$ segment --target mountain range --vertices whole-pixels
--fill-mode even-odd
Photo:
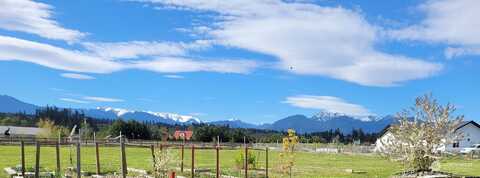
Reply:
[[[86,116],[101,119],[116,119],[120,118],[127,119],[133,119],[141,121],[150,121],[168,124],[191,124],[206,123],[216,125],[227,125],[233,128],[243,128],[266,129],[271,130],[284,131],[291,128],[300,133],[305,133],[325,131],[339,129],[341,132],[348,133],[355,129],[361,129],[365,132],[371,133],[380,131],[387,126],[395,121],[395,117],[388,115],[383,117],[377,116],[367,116],[361,117],[355,116],[351,116],[339,113],[320,112],[310,117],[303,115],[292,115],[268,124],[255,124],[249,123],[236,119],[222,120],[209,122],[205,122],[196,117],[192,116],[165,112],[139,111],[115,108],[107,107],[99,107],[90,109],[73,109],[84,113]],[[13,97],[6,95],[0,95],[0,112],[7,113],[11,113],[24,112],[28,114],[34,114],[36,109],[40,109],[41,107],[21,101]]]

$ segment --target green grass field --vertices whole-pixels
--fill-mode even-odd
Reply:
[[[389,161],[374,155],[323,154],[313,153],[297,153],[296,160],[296,165],[294,171],[294,177],[388,177],[393,174],[402,170],[403,166],[397,163]],[[438,166],[441,170],[464,175],[480,175],[480,160],[465,160],[457,158],[450,158],[442,161]],[[152,160],[149,148],[127,147],[126,151],[128,167],[150,170],[152,169]],[[102,172],[119,172],[120,168],[120,149],[117,147],[100,147]],[[2,168],[20,164],[20,146],[0,146],[0,167]],[[239,153],[239,151],[231,150],[222,150],[220,158],[222,171],[238,176],[241,172],[235,168],[235,158]],[[195,159],[196,168],[208,168],[215,171],[215,150],[196,150]],[[54,147],[42,147],[40,163],[42,168],[49,170],[55,170],[55,151]],[[82,147],[82,169],[91,172],[95,172],[95,151],[94,147]],[[61,163],[63,170],[67,167],[74,167],[75,163],[75,150],[66,146],[61,148]],[[270,177],[282,177],[278,172],[278,152],[271,151],[269,157]],[[35,148],[32,146],[26,146],[26,161],[27,167],[33,167],[35,162]],[[264,167],[265,161],[265,154],[263,151],[253,152],[258,157],[259,163],[259,167]],[[185,168],[189,168],[191,162],[190,158],[191,149],[185,149]],[[352,169],[358,171],[364,171],[367,173],[359,174],[346,173],[345,169]],[[73,164],[70,163],[70,153],[72,154]],[[3,171],[0,174],[1,177],[7,177]]]

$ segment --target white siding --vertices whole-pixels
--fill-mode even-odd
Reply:
[[[447,147],[447,151],[452,151],[454,152],[459,151],[463,148],[468,147],[474,144],[480,144],[480,128],[471,123],[468,124],[457,130],[457,133],[461,134],[462,138],[460,138],[459,145],[459,147],[457,148],[453,148],[453,144],[449,144]]]

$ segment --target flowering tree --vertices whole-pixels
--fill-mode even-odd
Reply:
[[[448,104],[444,106],[440,104],[429,94],[417,98],[414,106],[398,114],[399,119],[399,123],[390,127],[389,131],[392,137],[386,142],[382,144],[386,146],[383,153],[395,160],[403,161],[411,171],[418,172],[429,172],[433,163],[439,159],[438,152],[447,145],[461,136],[460,133],[456,133],[455,130],[463,120],[463,116],[451,116],[455,109],[454,105]]]
[[[167,147],[161,149],[157,149],[155,153],[155,157],[154,174],[155,178],[165,178],[169,176],[167,174],[169,170],[170,172],[169,166],[173,166],[173,165],[177,166],[178,162],[177,158],[179,157],[179,156],[172,152],[172,150]]]
[[[283,173],[284,174],[288,174],[291,178],[292,174],[292,169],[294,165],[295,157],[295,146],[297,145],[298,141],[298,136],[296,136],[295,131],[292,129],[288,129],[288,134],[287,136],[283,138],[283,142],[282,153],[280,153],[281,166],[280,168]]]

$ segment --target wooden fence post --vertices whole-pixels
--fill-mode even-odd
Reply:
[[[37,140],[36,145],[36,154],[35,169],[35,178],[39,178],[39,172],[40,156],[40,144]]]
[[[182,144],[181,149],[181,171],[183,174],[184,166],[184,146],[186,145]]]
[[[100,160],[99,155],[99,146],[98,142],[95,141],[96,158],[96,174],[99,175],[101,174]]]
[[[77,162],[76,160],[77,166],[77,178],[80,178],[81,176],[81,145],[80,138],[77,142],[77,154],[76,152],[77,156]]]
[[[219,158],[219,147],[217,144],[216,149],[216,178],[220,178],[220,173]]]
[[[126,178],[127,172],[127,166],[125,150],[125,145],[124,140],[122,135],[120,138],[121,145],[120,143],[121,147],[121,153],[122,169],[122,177],[125,178]]]
[[[268,163],[269,159],[268,158],[268,151],[269,149],[267,145],[266,150],[266,161],[265,159],[266,163],[266,167],[265,172],[266,170],[265,175],[266,173],[266,178],[268,178]]]
[[[56,173],[57,177],[59,175],[61,171],[60,158],[60,140],[58,140],[58,142],[56,144]]]
[[[192,144],[191,157],[191,177],[194,178],[195,174],[195,167],[194,165],[195,161],[194,157],[195,159],[195,146],[196,145]]]
[[[155,170],[156,172],[156,160],[155,156],[154,145],[152,145],[154,144],[150,145],[152,160],[153,160],[153,167],[152,167],[154,172]]]
[[[22,177],[25,177],[25,157],[24,146],[24,142],[22,139],[21,144],[21,167],[22,165],[21,169]]]
[[[245,178],[248,178],[248,147],[245,143]]]

